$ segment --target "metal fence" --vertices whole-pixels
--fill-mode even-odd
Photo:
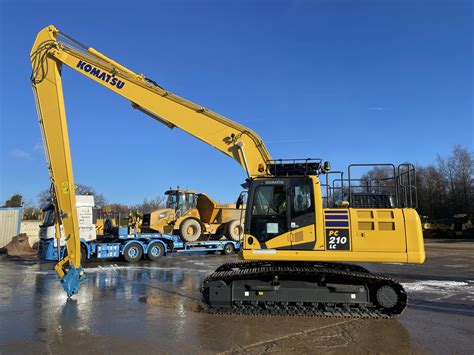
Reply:
[[[12,238],[20,233],[21,218],[22,214],[21,207],[16,207],[8,208],[2,207],[0,210],[0,248],[3,247],[10,242]]]

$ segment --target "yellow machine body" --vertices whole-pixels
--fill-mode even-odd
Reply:
[[[424,263],[425,255],[420,218],[415,210],[410,208],[373,209],[341,208],[323,208],[319,177],[310,176],[314,194],[313,198],[314,214],[314,219],[304,227],[298,228],[297,226],[262,243],[254,236],[250,234],[244,234],[243,248],[240,254],[241,258],[247,260],[323,261],[342,262],[377,262]],[[342,239],[344,243],[336,243]],[[247,211],[248,215],[253,212]]]
[[[245,260],[263,260],[314,261],[351,262],[389,262],[422,264],[425,259],[424,246],[421,231],[417,226],[419,219],[417,212],[413,209],[395,209],[390,211],[374,209],[362,210],[348,208],[344,209],[349,217],[349,226],[340,228],[336,227],[325,227],[324,223],[317,226],[316,224],[291,231],[283,234],[267,243],[264,248],[253,236],[248,234],[244,235],[244,246],[240,257]],[[341,238],[341,234],[348,237],[350,249],[346,251],[331,251],[327,238]],[[301,248],[300,246],[307,243],[314,243],[311,249]],[[334,211],[334,209],[322,209],[320,214],[324,216],[326,211]],[[362,213],[365,218],[358,217]]]

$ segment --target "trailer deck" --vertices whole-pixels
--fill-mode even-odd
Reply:
[[[213,240],[190,242],[183,242],[178,236],[165,234],[153,233],[138,233],[134,234],[120,234],[116,236],[111,235],[91,241],[87,241],[81,238],[81,253],[83,253],[83,260],[102,259],[115,259],[123,256],[127,262],[136,262],[142,259],[147,259],[152,261],[171,253],[185,253],[204,252],[211,253],[220,252],[226,255],[234,254],[240,250],[241,246],[240,242],[228,240]],[[65,256],[66,250],[65,246],[57,247],[56,239],[49,239],[47,240],[40,240],[38,255],[41,260],[46,261],[58,261],[58,253],[62,259]]]

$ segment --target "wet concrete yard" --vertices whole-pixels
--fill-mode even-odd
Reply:
[[[409,295],[409,307],[399,318],[392,320],[370,320],[327,318],[227,316],[210,315],[203,311],[200,300],[199,285],[203,278],[221,264],[236,258],[217,255],[171,255],[155,263],[143,262],[135,265],[119,262],[101,262],[87,265],[88,280],[83,284],[80,294],[68,302],[50,263],[40,263],[34,260],[0,258],[0,353],[128,353],[132,352],[177,353],[231,352],[254,353],[270,352],[283,353],[314,353],[319,352],[342,353],[449,353],[472,354],[474,349],[474,242],[449,243],[441,241],[429,241],[426,246],[427,260],[424,265],[372,264],[364,265],[372,271],[385,273],[401,281]]]

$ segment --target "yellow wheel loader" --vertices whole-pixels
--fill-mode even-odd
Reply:
[[[167,199],[165,208],[154,211],[143,215],[143,221],[141,227],[141,232],[158,232],[164,234],[170,234],[179,235],[183,241],[190,242],[195,241],[202,237],[210,238],[214,236],[220,238],[224,237],[230,240],[239,241],[243,234],[243,211],[236,209],[235,204],[220,204],[205,194],[190,190],[171,189],[165,192]]]

